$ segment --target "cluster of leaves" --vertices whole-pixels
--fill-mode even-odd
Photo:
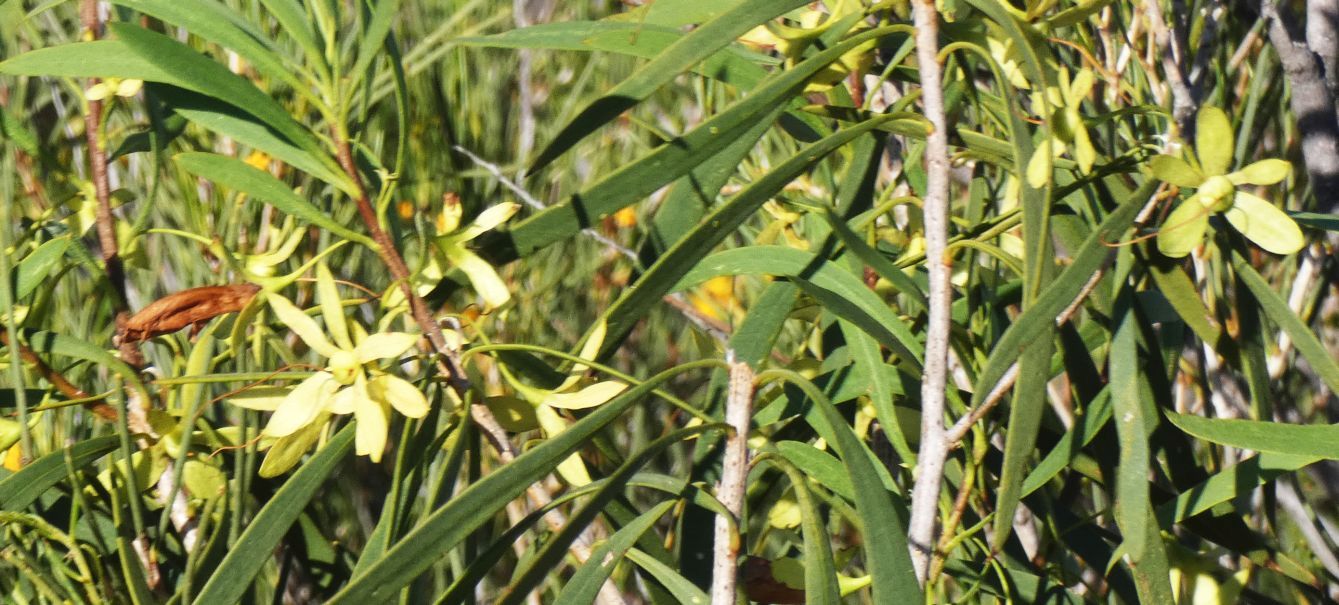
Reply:
[[[759,602],[1318,600],[1339,596],[1332,472],[1339,429],[1324,423],[1339,380],[1329,330],[1326,235],[1336,221],[1306,212],[1311,198],[1276,54],[1256,36],[1256,14],[1192,0],[1189,23],[1150,23],[1154,11],[1110,0],[960,0],[939,3],[945,108],[924,107],[909,3],[853,0],[656,0],[610,14],[539,0],[510,13],[482,0],[415,3],[392,0],[111,0],[105,32],[86,32],[72,3],[1,2],[0,98],[0,200],[0,293],[6,386],[1,392],[0,595],[12,602],[523,602],[705,602],[715,524],[727,355],[756,369],[747,505],[737,524],[741,594]],[[905,523],[924,440],[919,405],[930,313],[952,315],[949,424],[968,419],[949,453],[925,581],[915,575]],[[947,113],[954,171],[949,259],[925,258],[927,110]],[[1196,31],[1195,120],[1174,119],[1170,68],[1157,29]],[[927,263],[952,262],[952,308],[928,303]],[[212,301],[195,288],[232,285],[235,298]]]

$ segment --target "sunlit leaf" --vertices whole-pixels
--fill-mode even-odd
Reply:
[[[1235,194],[1233,206],[1224,213],[1228,221],[1247,238],[1267,251],[1277,254],[1293,254],[1306,245],[1305,238],[1296,222],[1281,210],[1268,201],[1243,191],[1239,191]]]
[[[1185,256],[1203,241],[1208,227],[1208,220],[1211,210],[1200,202],[1198,195],[1184,200],[1169,214],[1158,232],[1157,245],[1160,252],[1172,258],[1180,258]]]
[[[1199,110],[1196,123],[1196,155],[1206,176],[1225,175],[1230,168],[1234,148],[1232,128],[1228,116],[1219,108],[1206,105]]]
[[[1170,184],[1180,187],[1194,188],[1203,183],[1205,176],[1184,160],[1178,157],[1167,155],[1158,155],[1150,159],[1149,165],[1155,177]]]
[[[1291,171],[1291,164],[1285,160],[1277,159],[1266,159],[1249,164],[1240,170],[1227,175],[1234,185],[1250,184],[1255,185],[1271,185],[1279,182],[1287,178]]]
[[[583,409],[598,406],[610,400],[627,388],[626,384],[613,381],[605,381],[596,383],[572,393],[560,393],[550,394],[545,400],[546,405],[564,409]]]

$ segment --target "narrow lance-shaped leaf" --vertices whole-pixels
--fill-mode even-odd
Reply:
[[[375,249],[377,245],[369,237],[355,232],[343,226],[298,195],[289,187],[266,171],[260,170],[234,158],[205,152],[187,152],[176,155],[174,159],[185,170],[268,203],[281,211],[328,230],[339,236]]]
[[[533,172],[546,165],[587,135],[645,99],[656,90],[695,64],[706,58],[755,26],[805,4],[807,0],[745,0],[733,9],[702,25],[667,48],[653,60],[586,108],[565,127],[535,160],[529,172]]]

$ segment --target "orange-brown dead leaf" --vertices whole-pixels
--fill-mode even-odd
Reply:
[[[151,303],[126,321],[121,336],[124,342],[135,342],[174,332],[186,327],[200,324],[220,315],[240,311],[259,292],[259,287],[251,284],[233,284],[222,286],[212,286],[193,288],[170,294]]]

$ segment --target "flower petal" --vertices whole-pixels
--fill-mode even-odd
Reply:
[[[1179,157],[1168,155],[1159,155],[1151,158],[1149,164],[1154,176],[1160,180],[1179,187],[1193,188],[1198,187],[1204,182],[1205,178],[1201,172]]]
[[[1258,185],[1272,185],[1285,179],[1291,171],[1291,164],[1285,160],[1277,159],[1267,159],[1252,163],[1241,169],[1228,175],[1229,180],[1235,185],[1249,184]]]
[[[492,265],[478,256],[460,246],[453,246],[445,251],[450,261],[465,273],[476,290],[484,300],[487,308],[491,309],[501,306],[510,300],[510,294],[509,290]]]
[[[310,424],[319,415],[326,410],[334,393],[335,383],[331,374],[324,372],[319,372],[301,383],[288,394],[278,407],[264,430],[265,434],[275,437],[283,437],[289,435]]]
[[[298,432],[278,439],[271,445],[259,470],[259,476],[268,478],[277,476],[287,471],[297,464],[305,454],[318,440],[324,427],[328,414],[322,414],[317,420]]]
[[[143,80],[137,79],[125,79],[118,82],[115,91],[115,96],[128,97],[132,97],[137,94],[143,85]]]
[[[1182,258],[1202,242],[1208,227],[1208,220],[1211,210],[1200,201],[1200,196],[1193,196],[1182,201],[1178,207],[1172,211],[1164,222],[1157,236],[1157,247],[1164,255],[1174,258]]]
[[[425,396],[411,383],[398,377],[388,374],[381,374],[370,381],[368,387],[369,393],[373,398],[389,404],[406,417],[415,418],[420,418],[427,414],[429,406]]]
[[[1075,76],[1070,85],[1069,92],[1069,97],[1070,105],[1077,105],[1090,94],[1095,82],[1094,73],[1089,69],[1081,69]]]
[[[513,202],[505,202],[493,206],[486,209],[477,216],[473,222],[454,236],[455,241],[461,242],[470,240],[485,232],[495,228],[509,219],[519,211],[520,205]]]
[[[280,321],[291,330],[309,346],[323,356],[330,357],[339,350],[331,344],[315,321],[304,313],[283,296],[273,293],[268,293],[266,299]]]
[[[1272,253],[1284,255],[1293,254],[1305,246],[1306,240],[1297,223],[1284,212],[1268,201],[1249,193],[1238,191],[1235,196],[1233,206],[1225,212],[1225,216],[1234,227],[1255,244]]]
[[[543,403],[557,408],[568,409],[585,409],[600,405],[610,400],[627,388],[626,384],[614,381],[603,381],[591,385],[572,393],[558,393],[550,394]]]
[[[317,267],[317,295],[325,322],[326,328],[334,338],[336,345],[343,349],[348,350],[353,348],[346,323],[343,309],[334,278],[326,263],[322,260]]]
[[[354,410],[356,425],[355,447],[357,455],[367,455],[374,463],[380,461],[387,441],[388,423],[384,406],[365,396],[367,386],[356,384],[350,388],[363,390],[364,396],[357,400]]]
[[[85,98],[89,101],[101,101],[112,95],[114,90],[107,82],[101,82],[90,87],[84,91]]]
[[[1230,167],[1234,150],[1233,135],[1229,118],[1221,109],[1211,106],[1203,106],[1197,115],[1195,150],[1205,176],[1225,175]]]
[[[333,414],[345,415],[353,413],[356,406],[356,399],[358,392],[354,389],[350,387],[339,390],[331,399],[328,407],[328,411]]]
[[[1036,148],[1027,166],[1027,181],[1030,186],[1038,189],[1045,186],[1051,175],[1051,145],[1046,141],[1042,141]]]
[[[560,477],[573,486],[582,486],[591,483],[591,478],[579,454],[574,453],[567,458],[557,466],[556,470]],[[537,419],[546,436],[551,439],[564,432],[567,428],[567,422],[552,409],[546,406],[541,406],[535,409]]]
[[[1088,174],[1091,170],[1096,158],[1096,152],[1090,140],[1086,126],[1076,116],[1075,123],[1075,129],[1073,133],[1075,158],[1080,166],[1080,170],[1082,174]]]
[[[381,332],[369,336],[365,339],[355,348],[354,352],[360,363],[366,363],[377,359],[394,358],[399,356],[411,348],[419,339],[418,335],[400,332]]]

